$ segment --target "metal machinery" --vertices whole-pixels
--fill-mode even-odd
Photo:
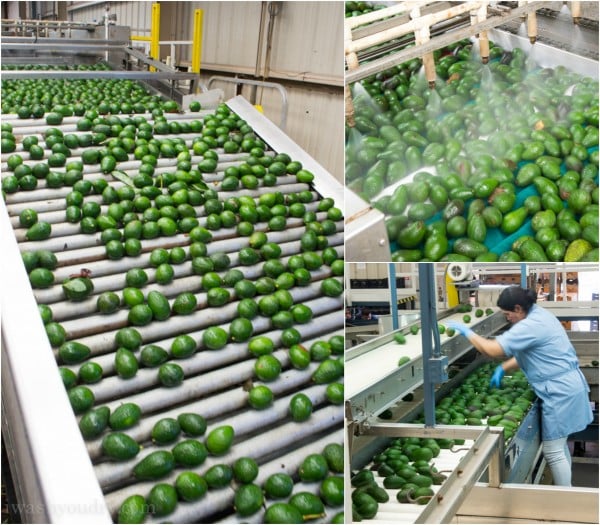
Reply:
[[[460,308],[452,307],[436,313],[434,266],[443,266],[422,263],[418,265],[419,281],[420,320],[348,349],[346,353],[346,425],[349,472],[346,478],[346,493],[351,494],[350,476],[361,469],[371,468],[380,487],[384,480],[372,468],[371,460],[397,438],[413,437],[463,439],[464,445],[442,450],[432,463],[448,476],[441,486],[434,486],[435,496],[425,505],[395,502],[396,490],[388,490],[389,502],[381,503],[374,519],[402,523],[443,523],[458,522],[491,523],[538,520],[595,523],[598,518],[598,488],[563,488],[539,484],[545,466],[541,451],[538,407],[533,403],[513,436],[505,441],[500,427],[436,424],[435,406],[441,399],[460,387],[470,373],[488,361],[474,350],[466,338],[438,333],[437,326],[452,320],[463,322]],[[597,369],[591,362],[597,358],[598,332],[568,332],[591,389],[591,398],[597,407]],[[508,321],[495,306],[486,315],[471,320],[473,331],[485,336],[492,336],[506,330]],[[598,305],[570,303],[570,318],[589,319],[598,318]],[[588,439],[598,441],[597,420],[588,429]],[[406,344],[399,344],[394,340],[399,332],[405,335]],[[423,413],[425,424],[409,423]],[[413,324],[421,326],[418,335],[410,335]],[[552,304],[542,303],[561,317]],[[351,498],[347,498],[346,513],[350,512]],[[444,271],[451,270],[451,265],[444,265]]]
[[[496,42],[506,50],[520,49],[534,54],[534,59],[543,67],[563,66],[570,70],[598,79],[598,28],[597,11],[588,19],[582,16],[582,2],[565,2],[561,12],[543,2],[530,1],[524,2],[445,2],[407,1],[397,2],[369,3],[387,7],[346,19],[344,31],[346,60],[345,93],[346,122],[350,128],[354,128],[354,107],[351,86],[369,77],[415,58],[422,58],[424,74],[431,87],[435,86],[436,74],[433,52],[465,38],[472,39],[474,52],[478,54],[485,65],[489,59],[489,41]],[[388,238],[385,222],[386,215],[350,189],[346,189],[346,257],[348,261],[389,261],[394,241]],[[383,190],[380,195],[390,195],[399,184],[394,183]],[[577,31],[577,49],[573,49],[574,42],[571,29],[574,23]],[[413,181],[414,171],[402,179],[402,184]]]
[[[174,281],[168,286],[155,285],[149,259],[152,249],[189,245],[187,234],[142,241],[143,249],[139,257],[108,261],[99,234],[81,234],[77,225],[65,222],[65,196],[72,188],[48,189],[41,180],[36,190],[6,195],[1,204],[0,222],[2,230],[2,428],[22,521],[43,523],[111,523],[124,499],[134,493],[147,494],[154,483],[135,482],[131,474],[134,464],[156,447],[147,445],[134,460],[118,463],[101,460],[101,437],[84,443],[57,368],[57,353],[50,345],[38,312],[37,302],[51,305],[55,320],[63,325],[68,340],[76,339],[92,347],[92,358],[103,366],[105,378],[91,387],[97,403],[114,409],[126,401],[138,404],[144,413],[140,423],[128,432],[141,443],[149,443],[151,429],[157,420],[187,411],[200,413],[208,420],[208,429],[227,424],[235,428],[235,443],[226,456],[207,458],[202,471],[217,463],[232,464],[238,457],[251,456],[260,464],[259,485],[272,473],[284,472],[294,476],[306,455],[321,452],[327,443],[343,443],[342,409],[326,401],[326,385],[310,381],[318,363],[314,362],[302,370],[291,367],[287,349],[280,345],[281,330],[274,329],[267,318],[254,319],[254,335],[265,334],[276,342],[274,355],[282,362],[282,374],[269,385],[276,399],[270,409],[259,411],[249,408],[247,388],[256,380],[246,343],[230,343],[220,352],[200,352],[180,362],[186,378],[181,386],[167,390],[158,383],[156,369],[141,368],[134,379],[124,380],[115,375],[113,343],[116,331],[127,324],[127,313],[122,309],[108,317],[96,314],[96,294],[80,304],[66,302],[59,285],[32,292],[20,253],[32,249],[50,249],[58,259],[55,284],[86,267],[91,271],[96,293],[123,288],[128,268],[143,267],[150,276],[149,289],[160,289],[171,299],[186,290],[195,293],[201,308],[189,316],[177,316],[139,328],[145,344],[152,342],[168,348],[175,336],[186,332],[199,342],[204,329],[212,325],[226,328],[236,315],[237,300],[217,309],[208,307],[197,276],[193,275],[189,260],[177,267]],[[48,77],[134,79],[165,91],[175,98],[187,94],[179,82],[197,82],[197,74],[170,71],[160,62],[144,57],[129,47],[129,29],[111,25],[103,27],[51,22],[41,33],[2,38],[3,64],[56,64],[93,63],[105,59],[115,69],[104,72],[42,72],[19,70],[3,71],[3,79]],[[268,145],[267,155],[285,151],[315,175],[312,184],[297,182],[295,176],[279,176],[276,187],[226,193],[219,191],[224,169],[243,163],[248,154],[220,154],[216,173],[205,176],[205,182],[216,189],[223,200],[234,195],[258,198],[261,194],[276,191],[288,194],[310,189],[313,199],[305,209],[317,212],[317,220],[325,219],[325,212],[316,210],[323,195],[342,203],[342,186],[302,149],[240,96],[225,103]],[[305,346],[343,332],[343,305],[341,297],[325,296],[320,288],[324,278],[333,277],[329,266],[311,271],[311,283],[290,290],[295,303],[304,303],[313,310],[313,321],[297,326]],[[168,519],[180,523],[239,521],[233,510],[233,489],[211,491],[197,504],[180,502]],[[209,253],[223,252],[230,255],[231,267],[240,269],[247,279],[256,280],[262,275],[262,263],[242,267],[236,253],[249,242],[232,227],[214,231]],[[283,262],[301,251],[300,238],[304,231],[302,218],[289,218],[285,231],[268,231],[266,222],[258,222],[254,229],[268,232],[268,240],[280,244]],[[34,208],[42,219],[52,223],[53,235],[45,241],[28,242],[17,218],[24,208]],[[309,421],[297,424],[287,414],[291,396],[302,391],[311,399],[314,409]],[[2,115],[2,122],[12,124],[15,136],[39,134],[43,145],[44,119],[19,120],[15,115]],[[328,244],[343,258],[343,221],[336,221],[337,231],[328,236]],[[122,182],[100,172],[97,164],[85,167],[84,179],[93,180],[103,176],[116,189]],[[167,115],[170,122],[190,121],[212,113],[204,109],[199,113],[180,112]],[[173,171],[177,159],[158,158],[156,174]],[[131,176],[141,164],[132,157],[118,167]],[[66,133],[75,132],[76,117],[66,117],[59,128]],[[319,484],[298,482],[294,489],[318,493]],[[243,519],[261,522],[262,511]],[[181,135],[190,147],[194,134]],[[3,177],[8,154],[2,154]],[[137,61],[155,70],[142,71]],[[198,207],[200,224],[207,219]],[[100,194],[88,197],[101,204]],[[175,473],[162,481],[174,482]],[[153,115],[142,115],[151,123]],[[192,156],[196,164],[202,157]]]

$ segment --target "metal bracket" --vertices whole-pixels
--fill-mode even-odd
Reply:
[[[248,79],[244,79],[237,77],[230,77],[217,75],[210,78],[208,81],[207,85],[209,89],[214,82],[218,81],[236,84],[243,84],[274,89],[280,93],[282,100],[282,105],[280,122],[279,126],[281,130],[286,131],[288,108],[288,101],[287,92],[283,86],[278,83]]]

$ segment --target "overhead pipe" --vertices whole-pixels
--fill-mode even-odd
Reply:
[[[519,9],[521,7],[523,7],[527,4],[527,0],[519,0],[518,5]],[[525,12],[519,16],[522,22],[525,22],[527,17],[527,13]]]
[[[436,73],[433,52],[428,52],[422,56],[422,60],[427,81],[430,89],[434,89],[436,81]],[[430,39],[430,26],[424,26],[415,31],[415,42],[417,46],[427,43]],[[419,6],[415,6],[410,13],[411,20],[418,20],[421,15]]]
[[[537,16],[535,11],[533,11],[527,14],[527,32],[529,40],[532,45],[537,41]]]
[[[483,30],[479,32],[478,38],[479,36],[480,56],[483,64],[487,64],[489,61],[489,40],[487,30]],[[487,6],[488,5],[484,4],[477,9],[475,13],[472,13],[471,18],[471,25],[478,23],[484,22],[487,18]]]
[[[581,18],[581,2],[579,1],[574,1],[572,2],[571,3],[571,11],[574,25],[579,25]]]

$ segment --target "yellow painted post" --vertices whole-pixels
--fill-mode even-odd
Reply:
[[[151,25],[150,48],[150,57],[158,61],[160,57],[159,41],[160,35],[160,3],[152,3],[151,20]],[[152,67],[150,68],[153,72],[156,69]]]
[[[200,71],[202,44],[203,22],[203,9],[196,9],[194,12],[193,41],[192,46],[192,50],[191,71],[194,73],[199,73]]]
[[[446,284],[446,292],[447,308],[453,308],[459,304],[459,299],[457,290],[453,280],[446,274],[445,280]]]

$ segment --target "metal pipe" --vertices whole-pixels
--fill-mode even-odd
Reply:
[[[344,87],[344,94],[345,116],[345,120],[349,127],[355,127],[354,108],[353,101],[350,87],[346,84]]]
[[[581,18],[581,2],[579,1],[572,1],[571,4],[571,12],[573,20],[574,25],[579,25]]]
[[[487,64],[489,61],[489,43],[488,34],[486,30],[481,30],[479,36],[480,56],[483,64]],[[487,17],[487,4],[485,4],[479,8],[476,13],[476,23],[484,22]]]
[[[436,82],[436,72],[433,51],[422,55],[422,60],[426,78],[430,89],[434,89]],[[415,40],[417,47],[426,43],[430,40],[430,31],[428,26],[426,26],[415,32]]]
[[[247,394],[242,388],[234,391],[217,393],[213,396],[191,401],[186,407],[187,411],[201,414],[208,421],[218,417],[225,412],[237,411],[244,408],[247,404]],[[169,417],[176,418],[182,412],[177,406],[161,412],[149,415],[141,419],[140,423],[126,432],[139,443],[143,443],[151,439],[151,432],[155,423],[161,419]],[[278,391],[278,401],[285,396],[291,397],[290,392],[296,388],[302,388],[310,380],[311,372],[305,370],[293,375],[286,386],[277,381],[271,385]],[[326,387],[321,385],[315,385],[310,387],[305,391],[315,406],[323,403],[326,399],[325,392]],[[120,469],[120,464],[106,464],[95,466],[96,473],[107,481],[116,474],[112,471]],[[96,464],[102,455],[102,438],[87,442],[88,453]],[[272,407],[274,413],[263,414],[269,419],[265,422],[260,421],[260,426],[267,426],[271,423],[284,418],[286,414],[280,414],[278,409],[282,408],[287,411],[284,403],[277,403]],[[286,351],[279,351],[273,355],[280,359],[285,359]],[[238,429],[238,437],[249,432],[244,428]],[[252,365],[249,359],[248,364],[251,369]],[[250,379],[253,372],[250,370]],[[255,419],[254,426],[258,424]]]
[[[2,77],[7,80],[24,79],[54,79],[75,80],[104,79],[157,80],[189,80],[196,79],[197,75],[193,73],[174,71],[157,71],[153,72],[145,71],[118,71],[114,70],[108,71],[63,71],[57,70],[53,71],[7,70],[2,72]],[[104,49],[101,45],[100,48],[96,47],[90,48],[95,50]],[[113,45],[106,48],[111,49]]]
[[[399,329],[398,314],[398,304],[396,282],[396,271],[394,262],[393,263],[388,264],[389,288],[390,290],[390,307],[392,318],[392,329],[395,330]]]
[[[104,25],[104,36],[105,40],[109,41],[109,17],[110,5],[108,2],[105,4]],[[104,59],[108,64],[109,54],[107,49],[104,53]]]
[[[432,340],[433,326],[435,326],[437,333],[437,317],[435,314],[435,289],[432,296],[432,288],[434,288],[435,278],[432,265],[425,263],[419,263],[418,267],[419,271],[419,285],[421,308],[421,331],[423,362],[423,382],[425,426],[430,427],[435,426],[435,385],[432,379],[430,371],[429,362],[432,355]],[[439,338],[437,346],[439,350]]]
[[[531,44],[535,44],[537,37],[537,16],[535,11],[528,13],[527,18],[527,33],[529,40]]]
[[[302,325],[298,329],[303,336],[303,341],[306,341],[308,337],[314,335],[314,330],[319,330],[320,317],[331,313],[334,309],[339,308],[339,301],[319,297],[320,281],[314,283],[313,287],[303,289],[301,294],[296,294],[296,300],[315,308],[313,322],[318,325]],[[224,364],[225,356],[228,355],[226,362],[247,357],[247,343],[237,343],[228,343],[227,351],[218,354],[209,352],[205,353],[202,363],[187,362],[187,366],[182,365],[187,376],[197,374],[208,368]],[[95,389],[95,393],[105,399],[112,399],[120,391],[146,389],[149,385],[156,384],[156,373],[146,377],[147,372],[140,370],[136,378],[126,382],[128,385],[122,385],[118,379],[116,385],[109,382],[105,386],[104,382]],[[111,352],[110,354],[102,354],[94,357],[95,362],[101,364],[105,377],[115,373],[114,358]],[[263,317],[258,317],[253,320],[254,336],[270,330],[271,326],[268,319]],[[173,334],[163,333],[164,338],[152,342],[166,349],[170,348],[176,337],[181,334],[173,331]],[[187,333],[199,344],[201,343],[202,331],[198,330]],[[268,333],[274,340],[280,340],[281,331],[273,331]],[[91,316],[84,320],[89,323],[97,323],[100,316]],[[106,330],[115,330],[111,324],[106,323]],[[227,321],[232,319],[223,319],[223,326],[228,328]],[[76,373],[79,367],[66,367],[71,369]],[[329,275],[321,275],[322,279]]]

